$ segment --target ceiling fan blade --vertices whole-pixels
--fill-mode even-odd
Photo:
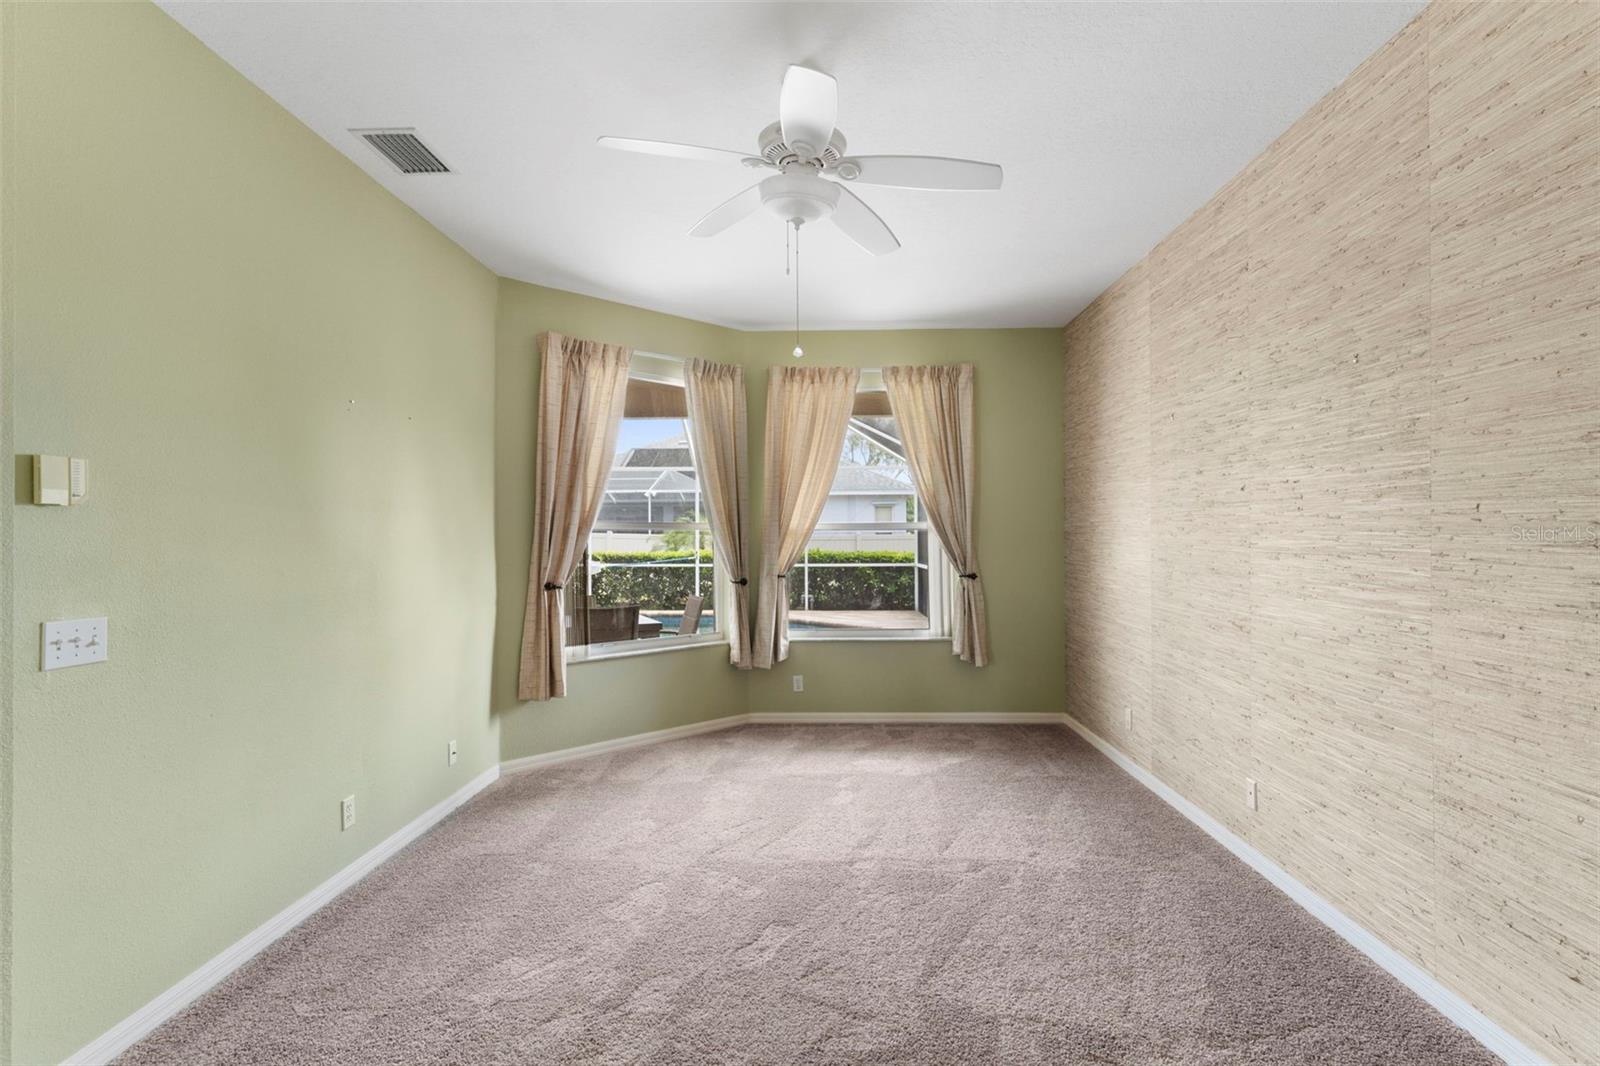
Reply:
[[[1004,172],[999,165],[969,160],[938,157],[881,155],[877,156],[853,156],[842,162],[859,167],[859,174],[849,181],[853,183],[927,190],[993,190],[1001,187]]]
[[[598,137],[596,144],[604,147],[619,150],[654,155],[688,159],[713,161],[744,160],[750,157],[747,153],[671,142],[606,136]]]
[[[761,183],[757,183],[734,196],[705,215],[688,233],[693,237],[708,237],[716,235],[759,209],[762,204],[760,189]]]
[[[900,247],[900,243],[885,223],[871,208],[847,189],[841,188],[839,200],[831,216],[832,220],[847,236],[873,255],[880,256],[895,251]]]
[[[780,93],[779,116],[784,141],[789,148],[805,158],[819,157],[833,135],[837,118],[837,83],[831,76],[805,67],[792,65],[787,68]]]

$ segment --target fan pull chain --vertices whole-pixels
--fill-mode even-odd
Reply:
[[[796,360],[805,355],[805,350],[800,345],[800,221],[795,219],[795,346],[794,356]]]

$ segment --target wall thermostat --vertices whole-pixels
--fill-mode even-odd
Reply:
[[[81,501],[86,496],[86,461],[82,458],[44,455],[33,455],[32,460],[33,486],[33,503],[46,506],[67,506]]]

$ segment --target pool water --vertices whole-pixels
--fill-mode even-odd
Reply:
[[[673,612],[659,613],[646,611],[641,613],[643,617],[647,617],[661,623],[662,627],[661,636],[678,636],[677,628],[680,622],[681,614]],[[697,632],[702,633],[712,632],[716,628],[716,624],[714,612],[708,611],[701,615]]]

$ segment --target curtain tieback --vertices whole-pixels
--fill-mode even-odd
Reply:
[[[966,580],[976,580],[979,575],[975,572],[971,573],[965,573],[959,574],[959,578]]]
[[[748,578],[734,579],[732,583],[738,586],[747,586],[749,583]]]
[[[563,590],[564,586],[557,583],[547,582],[543,585],[544,591],[559,591]]]
[[[783,573],[779,573],[775,575],[775,580],[786,581],[788,575],[787,571]]]

